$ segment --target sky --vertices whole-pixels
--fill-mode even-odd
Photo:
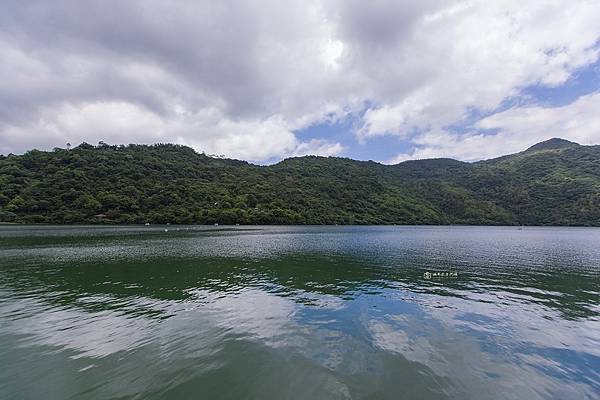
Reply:
[[[266,164],[289,157],[311,154],[395,163],[411,159],[446,157],[472,161],[520,151],[543,140],[557,136],[583,144],[600,144],[600,1],[594,0],[405,0],[250,0],[193,1],[123,0],[0,0],[0,154],[21,153],[33,148],[44,149],[82,143],[177,143],[192,147],[197,151]]]

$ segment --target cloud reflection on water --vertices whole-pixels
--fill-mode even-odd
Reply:
[[[592,398],[600,383],[600,327],[597,285],[600,252],[585,243],[599,239],[597,230],[536,231],[515,240],[515,232],[500,228],[313,228],[277,227],[259,231],[184,232],[181,236],[164,236],[155,232],[119,236],[119,228],[88,236],[77,245],[77,235],[43,237],[32,247],[30,235],[1,244],[0,316],[5,323],[0,328],[1,358],[15,367],[0,373],[0,393],[9,398],[37,397],[37,383],[18,393],[9,387],[26,387],[27,376],[37,376],[40,382],[78,382],[48,391],[49,397],[180,397],[200,390],[216,397],[260,397],[270,390],[273,398],[339,397],[344,398],[386,397],[459,398]],[[457,279],[423,280],[424,270],[459,270]]]

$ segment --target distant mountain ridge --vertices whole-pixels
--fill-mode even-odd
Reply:
[[[561,138],[551,138],[551,139],[538,143],[528,148],[526,151],[552,150],[570,147],[575,146],[579,146],[579,144],[574,142],[569,141]]]
[[[358,161],[345,158],[308,156],[286,159],[274,165],[260,166],[241,161],[210,157],[183,146],[169,144],[116,146],[83,144],[70,150],[59,149],[49,152],[32,150],[22,155],[0,156],[0,221],[32,223],[115,223],[286,224],[471,224],[494,225],[569,225],[600,226],[600,146],[584,146],[558,137],[537,144],[522,152],[489,160],[470,163],[449,159],[414,160],[394,165],[385,165],[370,161]]]

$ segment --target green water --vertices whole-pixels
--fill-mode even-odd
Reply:
[[[598,399],[600,391],[600,229],[572,228],[434,227],[230,227],[158,226],[140,227],[28,226],[0,225],[0,399],[519,399]]]

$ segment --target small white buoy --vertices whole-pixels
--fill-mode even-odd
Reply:
[[[168,229],[164,229],[164,232],[168,232]]]

